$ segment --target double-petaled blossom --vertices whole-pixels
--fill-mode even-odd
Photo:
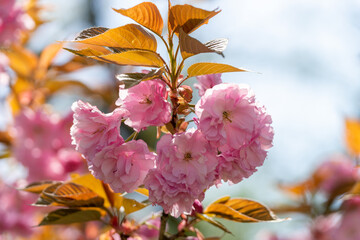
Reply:
[[[149,190],[149,198],[152,202],[160,205],[164,208],[165,212],[170,213],[174,216],[178,216],[183,212],[190,212],[195,199],[203,200],[204,196],[204,191],[213,184],[216,176],[216,169],[218,161],[216,155],[216,151],[203,136],[201,132],[197,130],[192,129],[186,132],[173,135],[164,135],[157,144],[157,149],[158,157],[156,163],[157,168],[150,171],[145,181],[145,185]]]
[[[96,107],[78,100],[71,106],[74,113],[74,121],[70,133],[73,141],[72,142],[76,147],[77,150],[88,160],[93,158],[95,154],[107,146],[115,143],[120,144],[124,143],[124,141],[120,134],[120,128],[121,120],[124,114],[124,111],[120,109],[116,109],[111,113],[105,114],[100,111]]]
[[[194,87],[198,89],[198,92],[200,97],[204,95],[206,90],[209,89],[210,89],[216,85],[222,83],[221,74],[210,74],[208,75],[203,75],[196,77],[197,81],[198,82],[194,84]]]
[[[73,171],[80,170],[83,164],[81,156],[75,150],[71,144],[71,140],[69,134],[63,134],[69,132],[70,126],[72,119],[71,115],[62,119],[58,116],[54,114],[48,114],[41,110],[34,111],[29,109],[26,109],[16,116],[13,131],[14,142],[13,147],[14,157],[28,168],[28,181],[34,181],[45,180],[50,178],[54,180],[62,180],[66,179],[68,173]]]
[[[255,169],[262,165],[267,154],[267,150],[272,146],[273,132],[271,125],[272,121],[270,116],[266,113],[265,108],[255,101],[255,96],[247,85],[243,85],[222,83],[217,85],[212,88],[207,90],[200,100],[196,105],[196,113],[199,118],[198,122],[198,126],[205,138],[218,148],[219,152],[218,178],[235,183],[240,182],[244,177],[248,177],[257,170]]]
[[[160,80],[148,80],[137,85],[129,89],[124,89],[120,86],[119,94],[119,98],[116,103],[119,106],[123,109],[128,111],[127,112],[125,124],[133,128],[138,132],[145,128],[149,126],[161,126],[169,122],[171,118],[171,106],[167,99],[167,94],[166,87],[165,83]]]
[[[31,28],[34,24],[31,18],[25,12],[21,7],[16,4],[16,0],[2,0],[0,3],[0,46],[6,46],[18,41],[20,37],[21,31]]]
[[[143,184],[144,179],[150,169],[154,168],[156,154],[150,152],[145,142],[141,140],[135,140],[122,144],[112,144],[105,147],[92,158],[88,160],[89,169],[95,177],[109,184],[115,192],[131,192]]]

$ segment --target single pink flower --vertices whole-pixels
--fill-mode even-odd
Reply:
[[[136,140],[121,144],[113,144],[106,146],[93,157],[88,160],[89,169],[95,177],[109,184],[114,191],[122,193],[125,192],[131,192],[143,184],[144,179],[150,169],[154,168],[156,155],[154,153],[150,152],[145,142],[141,140],[134,141]]]
[[[28,172],[27,181],[35,181],[51,179],[54,180],[65,180],[69,172],[79,170],[83,165],[83,161],[80,155],[75,150],[71,144],[69,133],[70,126],[63,123],[67,121],[54,114],[48,114],[43,111],[39,110],[35,112],[29,109],[25,109],[20,114],[16,116],[13,128],[13,134],[14,140],[13,149],[14,157],[26,167],[28,168]]]
[[[265,113],[264,108],[262,108],[259,111],[258,122],[253,133],[253,137],[249,142],[242,145],[236,148],[234,148],[226,144],[218,148],[221,153],[219,156],[218,175],[219,179],[223,179],[225,181],[229,181],[233,183],[238,183],[244,178],[250,177],[253,173],[257,171],[257,167],[262,166],[265,159],[267,155],[267,151],[272,145],[273,134],[273,130],[270,124],[272,123],[271,117]]]
[[[133,128],[138,132],[145,128],[149,126],[160,126],[165,124],[169,122],[171,118],[171,106],[167,99],[167,94],[166,87],[165,83],[159,80],[148,80],[128,89],[124,89],[120,88],[119,93],[119,98],[116,103],[119,106],[123,109],[127,110],[127,112],[125,124]]]
[[[78,101],[71,106],[74,113],[74,122],[70,132],[72,139],[72,143],[76,146],[76,150],[80,152],[87,160],[92,159],[96,153],[100,151],[105,147],[112,144],[122,144],[124,141],[120,134],[120,128],[121,120],[125,112],[120,109],[115,109],[112,113],[104,114],[95,107],[86,102]]]
[[[204,199],[204,190],[206,190],[197,184],[189,185],[181,179],[174,177],[171,173],[165,172],[159,169],[151,169],[145,179],[145,186],[149,191],[149,199],[153,204],[157,204],[162,206],[165,212],[170,214],[175,217],[179,217],[183,212],[191,213],[193,203],[197,199],[201,201]]]
[[[226,144],[235,149],[249,142],[253,138],[254,132],[259,121],[259,111],[255,102],[255,96],[247,85],[243,85],[223,83],[215,86],[207,91],[196,105],[196,113],[199,118],[199,122],[198,126],[208,140],[212,142],[218,147]]]
[[[21,31],[32,28],[34,24],[33,20],[25,13],[24,9],[21,8],[21,6],[17,6],[15,0],[1,0],[0,3],[0,46],[7,46],[19,40]]]
[[[314,175],[314,177],[318,180],[320,184],[319,186],[320,190],[329,195],[333,193],[337,188],[347,186],[345,185],[351,184],[355,182],[359,179],[359,174],[357,169],[350,159],[346,156],[342,155],[336,155],[331,157],[328,161],[323,162],[317,169]]]
[[[204,95],[207,89],[209,89],[213,87],[218,84],[222,83],[221,74],[210,74],[208,75],[203,75],[196,77],[198,83],[194,84],[194,87],[198,89],[200,97]]]

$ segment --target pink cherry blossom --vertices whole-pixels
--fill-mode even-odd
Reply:
[[[221,74],[211,74],[207,75],[203,75],[196,77],[198,82],[199,83],[194,84],[194,87],[198,89],[200,97],[204,95],[206,90],[211,88],[218,84],[222,83],[221,76]]]
[[[157,161],[157,168],[167,172],[177,178],[181,179],[186,182],[186,184],[191,185],[195,183],[200,185],[205,189],[212,184],[215,179],[215,170],[219,160],[216,157],[217,152],[204,137],[200,131],[193,129],[191,129],[185,132],[176,134],[172,136],[168,134],[163,136],[159,141],[157,145],[157,152],[158,156]]]
[[[118,108],[111,113],[105,114],[100,111],[96,107],[78,100],[71,106],[74,113],[74,122],[70,132],[72,139],[72,143],[76,145],[76,149],[88,160],[93,158],[95,154],[105,147],[114,143],[120,144],[124,142],[124,141],[120,134],[120,128],[121,120],[125,112]]]
[[[170,214],[175,217],[179,217],[183,212],[191,213],[193,203],[197,199],[201,201],[204,199],[204,188],[196,184],[190,185],[178,178],[173,176],[171,173],[165,172],[158,169],[151,169],[145,179],[145,186],[149,191],[149,199],[153,204],[157,204],[162,206],[165,212]]]
[[[158,239],[159,235],[159,231],[161,222],[160,221],[160,217],[155,217],[157,218],[152,218],[148,220],[144,223],[134,232],[132,234],[130,238],[127,239],[131,240],[154,240]]]
[[[68,117],[62,119],[55,114],[48,114],[41,110],[34,111],[29,109],[24,109],[15,119],[13,130],[14,141],[13,148],[14,157],[26,167],[28,168],[28,173],[27,180],[31,181],[48,180],[46,179],[59,180],[65,180],[68,173],[76,170],[80,170],[83,165],[83,161],[81,157],[71,145],[69,134],[70,126],[65,122],[69,121]]]
[[[127,118],[125,124],[133,128],[138,132],[145,128],[149,126],[160,126],[165,124],[170,121],[171,117],[171,104],[166,100],[167,96],[166,87],[165,83],[159,80],[149,80],[141,83],[129,89],[124,89],[120,88],[119,94],[119,98],[116,103],[119,107],[120,105],[122,109],[126,109],[128,111]]]
[[[233,183],[238,183],[244,178],[250,177],[253,173],[257,171],[257,167],[262,166],[267,154],[267,150],[272,146],[273,132],[271,125],[270,125],[272,121],[270,116],[265,113],[264,107],[259,109],[258,123],[254,130],[252,139],[249,142],[242,145],[237,148],[234,148],[226,144],[218,148],[221,153],[219,156],[219,160],[218,171],[219,177],[225,181],[229,181]]]
[[[4,183],[0,181],[0,216],[1,214],[0,223],[0,236],[4,233],[10,234],[14,236],[19,235],[27,236],[32,233],[33,229],[32,226],[36,225],[36,221],[34,217],[35,207],[30,205],[35,201],[34,196],[28,193],[18,191],[18,190],[13,187],[5,185]]]
[[[352,162],[347,156],[341,155],[335,155],[320,165],[317,169],[314,176],[317,178],[320,183],[319,189],[329,195],[339,187],[349,184],[353,183],[359,179],[358,171]]]
[[[158,157],[156,163],[157,169],[150,170],[149,174],[145,180],[145,185],[149,190],[149,199],[154,203],[161,205],[167,213],[171,213],[172,215],[177,217],[184,212],[191,212],[193,203],[197,199],[202,200],[204,196],[204,190],[213,185],[216,175],[216,169],[218,161],[216,156],[217,152],[203,136],[201,132],[195,129],[191,129],[186,132],[173,135],[164,135],[157,144],[157,149]]]
[[[215,86],[207,91],[196,105],[196,113],[199,118],[199,122],[198,126],[206,138],[217,146],[227,144],[235,149],[249,142],[253,137],[255,129],[259,120],[259,111],[255,102],[255,96],[247,85],[243,85],[223,83]]]
[[[1,0],[0,3],[0,45],[5,46],[10,45],[10,44],[19,40],[21,31],[23,30],[30,29],[34,24],[31,18],[25,12],[21,7],[17,5],[15,0]]]
[[[134,141],[136,140],[121,144],[113,144],[106,146],[93,157],[88,160],[89,169],[95,177],[109,184],[115,192],[131,192],[143,184],[144,179],[150,169],[154,168],[156,155],[154,153],[150,152],[145,142],[141,140]]]

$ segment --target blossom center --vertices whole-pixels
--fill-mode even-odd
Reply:
[[[232,120],[230,118],[230,113],[226,111],[224,111],[223,114],[223,120],[226,120],[230,122],[231,124]]]
[[[145,97],[142,101],[142,102],[139,103],[147,104],[151,104],[152,102],[149,98],[148,96],[143,96]]]
[[[192,156],[190,152],[188,152],[184,154],[184,160],[187,161],[192,160]]]

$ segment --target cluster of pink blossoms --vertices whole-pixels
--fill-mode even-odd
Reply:
[[[18,41],[20,36],[20,32],[23,30],[30,29],[34,24],[32,19],[25,12],[21,7],[16,4],[16,0],[1,0],[0,3],[0,46],[7,46],[14,42]]]
[[[193,204],[196,199],[202,200],[206,189],[222,180],[237,183],[253,174],[258,166],[262,165],[267,154],[267,150],[272,146],[273,133],[271,118],[266,112],[264,107],[256,102],[254,95],[247,85],[221,83],[220,74],[199,77],[197,85],[201,98],[195,107],[197,129],[190,129],[180,133],[163,135],[157,144],[156,154],[149,151],[145,143],[141,140],[133,140],[125,143],[120,134],[121,121],[138,131],[142,130],[149,126],[162,126],[171,121],[171,106],[167,99],[167,92],[165,84],[158,79],[143,82],[129,89],[120,88],[119,99],[117,103],[119,107],[109,114],[104,114],[90,104],[79,101],[73,104],[74,118],[74,123],[71,129],[72,138],[77,150],[86,158],[90,170],[94,176],[108,184],[117,192],[131,191],[143,184],[149,191],[149,200],[155,204],[161,205],[165,212],[177,217],[184,212],[190,212]]]
[[[62,119],[58,116],[54,114],[48,114],[41,110],[34,111],[29,109],[26,109],[16,116],[13,131],[14,142],[13,149],[14,157],[25,166],[28,170],[27,180],[31,182],[50,179],[57,180],[64,180],[68,177],[68,173],[81,170],[83,166],[83,160],[80,154],[74,148],[71,144],[71,139],[68,133],[73,119],[71,114]]]

